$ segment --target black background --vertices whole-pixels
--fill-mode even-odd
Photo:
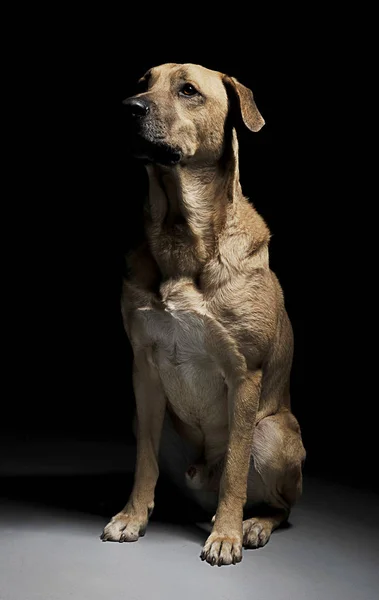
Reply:
[[[292,380],[292,406],[302,428],[307,453],[306,472],[366,487],[377,488],[372,473],[376,465],[373,422],[359,411],[362,373],[349,333],[355,326],[353,311],[342,324],[340,318],[351,290],[341,274],[346,258],[344,246],[337,236],[342,226],[341,198],[334,193],[334,183],[328,180],[327,158],[331,146],[338,149],[337,130],[326,117],[329,94],[326,82],[294,29],[286,27],[280,38],[268,26],[259,40],[251,23],[248,34],[225,24],[212,38],[208,29],[184,31],[178,16],[174,34],[170,26],[147,29],[140,16],[109,27],[99,16],[94,23],[84,19],[77,31],[69,29],[54,42],[56,31],[51,24],[48,40],[34,40],[33,52],[23,46],[17,70],[12,76],[18,90],[12,98],[10,154],[14,157],[13,186],[7,195],[14,210],[14,229],[8,257],[11,284],[6,293],[11,305],[6,374],[9,378],[2,406],[1,431],[14,440],[37,438],[45,442],[49,453],[49,439],[56,437],[86,440],[132,440],[131,425],[134,403],[131,381],[131,349],[122,328],[119,300],[124,252],[131,246],[140,226],[141,205],[146,182],[142,166],[127,155],[121,100],[134,93],[136,81],[149,67],[166,62],[193,62],[230,74],[252,89],[266,125],[258,134],[239,132],[242,189],[266,220],[272,233],[270,262],[282,285],[295,335],[295,356]]]

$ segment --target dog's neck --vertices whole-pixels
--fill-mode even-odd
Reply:
[[[221,159],[212,163],[202,164],[190,162],[169,167],[148,164],[147,169],[149,180],[149,216],[147,224],[147,233],[150,243],[150,247],[163,276],[181,275],[196,276],[208,260],[217,253],[220,236],[229,215],[238,213],[238,205],[243,198],[239,179],[237,138],[234,130],[230,142],[226,147]]]
[[[207,236],[214,225],[223,206],[236,200],[238,196],[242,195],[239,179],[238,152],[238,142],[236,133],[234,128],[229,134],[221,158],[205,162],[191,161],[171,167],[156,165],[148,165],[147,170],[149,178],[149,201],[154,221],[164,222],[169,225],[181,220],[186,222],[191,232],[197,237]]]
[[[197,272],[214,251],[219,233],[225,221],[228,198],[225,179],[219,164],[205,166],[179,165],[168,168],[155,165],[147,167],[149,178],[149,203],[150,221],[147,232],[150,239],[150,245],[163,274],[170,275],[171,264],[174,272],[191,275]],[[160,245],[160,239],[164,240],[165,248]]]
[[[225,181],[219,164],[202,166],[184,165],[177,165],[173,167],[165,167],[156,165],[147,167],[149,178],[149,201],[152,219],[156,224],[160,223],[167,229],[179,224],[186,224],[193,235],[202,238],[207,237],[213,228],[222,207],[227,202]]]

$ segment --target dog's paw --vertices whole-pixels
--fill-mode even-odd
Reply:
[[[136,541],[145,534],[145,531],[148,523],[142,519],[124,512],[120,512],[112,518],[110,522],[106,526],[101,536],[102,541],[131,542]]]
[[[272,529],[272,525],[271,527],[266,523],[264,519],[254,518],[243,521],[243,546],[246,548],[257,548],[265,546],[269,540],[271,535]]]
[[[242,558],[242,539],[237,535],[223,535],[213,531],[208,538],[201,553],[200,558],[206,561],[213,566],[216,565],[220,566],[234,564],[241,562]]]

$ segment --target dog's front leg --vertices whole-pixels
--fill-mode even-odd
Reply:
[[[128,502],[122,511],[113,517],[109,524],[105,527],[102,537],[104,541],[108,540],[121,542],[128,541],[135,541],[145,533],[149,517],[154,507],[154,494],[159,472],[158,463],[158,454],[166,404],[166,400],[157,370],[153,363],[150,350],[145,350],[136,354],[133,369],[133,380],[137,412],[137,458],[134,485]]]
[[[230,424],[229,439],[220,488],[219,501],[212,532],[206,542],[200,557],[212,565],[224,565],[235,564],[242,560],[243,522],[243,508],[246,502],[247,494],[247,480],[251,456],[253,436],[260,395],[262,375],[260,371],[246,373],[241,380],[231,384],[229,391],[229,406]]]

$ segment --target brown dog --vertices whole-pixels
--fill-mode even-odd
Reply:
[[[158,457],[180,486],[184,481],[205,508],[217,508],[212,532],[206,542],[201,557],[213,565],[234,564],[242,559],[242,546],[255,548],[266,544],[273,529],[286,519],[301,490],[304,452],[299,425],[290,410],[289,382],[293,348],[292,329],[285,309],[281,287],[268,265],[269,230],[264,222],[242,194],[239,178],[236,126],[241,122],[254,133],[265,125],[250,91],[235,79],[196,65],[166,64],[152,69],[141,79],[142,92],[125,101],[131,128],[131,139],[135,155],[145,161],[149,179],[149,193],[146,205],[145,243],[128,256],[129,276],[125,282],[122,303],[124,325],[134,351],[134,386],[137,408],[137,463],[133,490],[125,508],[104,528],[103,540],[136,541],[144,532],[154,505],[154,492],[158,476]],[[267,506],[266,512],[243,521],[244,504]]]

